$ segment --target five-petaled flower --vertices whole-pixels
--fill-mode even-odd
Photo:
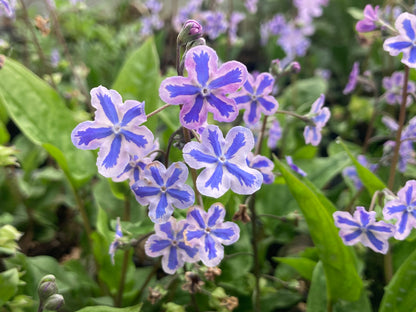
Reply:
[[[311,112],[306,116],[309,117],[313,123],[313,125],[307,125],[304,130],[304,136],[306,144],[311,144],[316,146],[320,143],[321,139],[321,131],[329,119],[331,114],[327,107],[323,107],[325,99],[324,94],[321,94],[319,98],[312,104]]]
[[[142,205],[149,205],[149,216],[152,222],[160,224],[168,221],[174,210],[174,206],[181,209],[187,208],[193,204],[195,199],[194,191],[190,186],[185,184],[188,174],[188,168],[183,162],[174,162],[167,170],[161,162],[155,161],[145,167],[143,178],[135,182],[131,187],[135,194],[138,202]]]
[[[231,245],[239,239],[240,230],[237,224],[233,222],[224,222],[225,210],[221,203],[214,203],[206,213],[202,208],[195,206],[188,212],[187,216],[188,228],[185,230],[184,235],[185,242],[190,245],[199,249],[200,260],[207,266],[212,267],[218,265],[221,261],[224,255],[224,249],[223,245]]]
[[[208,112],[212,112],[215,120],[222,122],[231,122],[238,116],[238,109],[234,99],[226,95],[236,92],[243,85],[247,78],[247,69],[242,63],[235,61],[230,61],[223,64],[218,68],[218,57],[216,53],[213,49],[206,46],[198,46],[189,50],[185,56],[185,67],[188,73],[188,77],[184,77],[178,76],[166,78],[160,85],[159,92],[161,99],[167,103],[176,105],[183,104],[180,114],[180,121],[183,126],[189,129],[197,129],[206,122]]]
[[[153,134],[146,126],[138,126],[147,120],[144,109],[144,102],[140,102],[132,100],[128,100],[123,103],[120,94],[114,90],[109,90],[102,86],[91,89],[91,104],[96,109],[94,121],[86,121],[81,123],[72,131],[71,138],[74,145],[80,149],[95,149],[99,148],[97,163],[99,173],[106,177],[116,177],[123,172],[130,160],[130,155],[139,154],[154,140]]]
[[[261,73],[255,78],[250,74],[248,74],[248,78],[240,92],[235,93],[234,97],[239,109],[245,109],[244,117],[243,117],[246,124],[255,124],[260,120],[261,114],[270,115],[274,114],[278,108],[278,103],[274,97],[269,94],[273,91],[274,79],[272,75],[268,73]]]
[[[264,156],[260,155],[255,155],[251,152],[249,152],[247,158],[247,165],[251,168],[259,170],[262,173],[263,177],[263,183],[266,184],[270,184],[274,182],[275,176],[272,171],[273,171],[274,167],[274,163],[268,158]]]
[[[185,262],[192,263],[199,260],[198,248],[187,245],[184,240],[184,231],[188,226],[186,219],[178,221],[172,217],[165,223],[161,224],[155,224],[155,233],[148,238],[145,245],[145,251],[148,256],[153,257],[157,257],[162,256],[162,267],[165,272],[169,274],[174,274],[179,268],[183,267]]]
[[[234,127],[228,132],[225,139],[219,127],[214,125],[208,125],[204,130],[201,136],[201,143],[197,142],[188,142],[183,149],[183,156],[186,163],[191,167],[197,169],[205,168],[199,175],[196,182],[197,188],[201,194],[212,197],[217,198],[221,196],[229,189],[238,194],[252,194],[260,188],[263,181],[263,176],[259,171],[248,167],[246,161],[247,156],[254,146],[254,140],[252,132],[248,129],[240,126]]]
[[[371,4],[367,4],[364,9],[364,19],[361,20],[357,22],[356,27],[356,31],[359,32],[370,32],[376,30],[377,26],[376,24],[379,18],[378,17],[378,13],[379,7],[378,5],[373,8]]]
[[[394,235],[394,226],[383,221],[375,222],[376,212],[374,211],[367,212],[364,207],[358,206],[352,217],[349,212],[342,211],[338,211],[333,214],[335,221],[335,225],[340,228],[339,234],[345,245],[353,245],[360,242],[365,246],[370,248],[377,252],[386,254],[388,250],[388,239]]]
[[[416,68],[416,33],[415,35],[416,27],[416,16],[412,14],[406,12],[399,15],[395,22],[395,27],[398,31],[400,35],[386,39],[383,45],[383,49],[388,52],[393,56],[397,56],[402,51],[403,55],[401,62],[412,68]]]
[[[405,239],[411,232],[412,228],[416,227],[416,180],[407,181],[404,187],[397,192],[398,198],[391,200],[386,203],[383,209],[383,215],[386,220],[395,219],[398,221],[395,223],[396,231],[394,237],[399,240]]]

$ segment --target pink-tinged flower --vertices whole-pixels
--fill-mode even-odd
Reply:
[[[184,240],[184,231],[187,229],[188,225],[186,220],[182,220],[178,221],[171,216],[166,223],[160,224],[155,224],[155,234],[151,235],[146,242],[145,249],[146,254],[151,257],[157,257],[162,256],[162,267],[165,272],[169,274],[174,274],[179,268],[183,267],[185,262],[192,263],[199,260],[198,248],[187,245]]]
[[[184,77],[178,76],[166,78],[161,84],[159,91],[161,99],[167,103],[175,105],[183,104],[180,114],[180,121],[183,126],[190,129],[196,129],[203,125],[207,119],[208,112],[212,112],[215,120],[222,122],[231,122],[238,116],[238,109],[234,99],[228,97],[227,95],[235,92],[243,85],[247,78],[246,66],[236,61],[228,61],[218,68],[218,56],[214,50],[206,46],[198,46],[191,49],[186,53],[185,60],[185,67],[188,73],[188,77]]]
[[[146,126],[138,126],[147,120],[144,108],[144,102],[140,102],[132,100],[128,100],[123,103],[120,94],[114,90],[109,90],[102,86],[91,89],[91,104],[96,109],[94,121],[86,121],[80,124],[72,131],[71,138],[73,143],[77,148],[89,150],[100,148],[97,161],[98,172],[106,177],[116,177],[122,173],[124,169],[130,161],[130,155],[141,154],[154,139],[152,132]]]
[[[205,265],[210,267],[217,266],[221,261],[224,256],[224,249],[223,245],[229,245],[235,243],[239,238],[240,230],[237,224],[233,222],[224,222],[225,210],[221,203],[216,203],[211,206],[207,212],[197,206],[188,211],[187,217],[187,221],[189,225],[184,234],[186,244],[199,249],[199,253],[200,259]]]
[[[311,144],[316,147],[321,141],[321,131],[329,119],[331,114],[327,107],[323,107],[325,99],[324,94],[320,94],[322,95],[312,104],[311,112],[306,116],[310,118],[314,125],[307,125],[304,130],[304,136],[306,144]]]
[[[307,176],[307,173],[297,166],[293,161],[292,157],[290,156],[285,156],[286,160],[287,163],[290,168],[297,173],[302,176]]]
[[[243,117],[246,124],[255,124],[260,120],[261,114],[270,115],[274,114],[278,108],[278,103],[274,97],[270,95],[272,92],[274,84],[274,79],[272,75],[268,73],[261,73],[255,78],[249,73],[247,80],[244,84],[243,88],[239,93],[235,93],[234,97],[239,109],[245,109],[244,117]]]
[[[330,0],[294,0],[293,2],[294,6],[298,9],[298,15],[299,19],[303,21],[305,23],[310,23],[313,19],[322,15],[323,11],[322,7],[327,5],[329,1]]]
[[[248,167],[246,161],[247,156],[254,146],[254,140],[252,132],[249,129],[239,126],[231,128],[224,139],[223,135],[218,126],[212,125],[208,125],[204,130],[201,136],[201,143],[197,142],[188,142],[183,149],[183,156],[186,163],[191,167],[197,169],[205,168],[199,175],[196,182],[197,188],[201,194],[212,197],[217,198],[221,196],[230,189],[237,194],[251,194],[255,192],[260,188],[263,181],[263,176],[259,171]]]
[[[187,208],[194,203],[195,197],[193,189],[189,186],[185,184],[188,176],[188,169],[184,163],[180,162],[173,163],[167,170],[161,162],[155,161],[146,166],[144,173],[144,177],[136,182],[131,187],[136,196],[137,201],[142,205],[149,205],[149,216],[152,222],[160,224],[166,222],[170,217],[174,210],[174,206],[181,209]]]
[[[248,12],[252,14],[255,14],[257,11],[257,4],[258,0],[246,0],[245,2],[245,6]]]
[[[377,222],[375,221],[376,213],[375,211],[367,212],[364,207],[358,206],[352,217],[350,212],[338,211],[333,214],[335,220],[335,224],[340,230],[339,234],[345,245],[354,245],[360,242],[365,246],[370,248],[376,252],[386,254],[388,250],[388,239],[394,235],[394,225],[386,223],[382,221]]]
[[[394,72],[391,77],[384,77],[382,81],[383,87],[387,91],[384,95],[387,103],[391,105],[397,104],[400,105],[402,101],[404,78],[404,72]],[[412,81],[408,81],[407,92],[408,94],[407,99],[406,106],[408,106],[413,102],[413,98],[410,94],[416,92],[416,84]]]
[[[359,67],[360,63],[358,62],[354,62],[352,70],[350,73],[349,78],[349,80],[343,91],[344,96],[345,95],[351,93],[355,88],[357,84],[360,71]]]
[[[13,18],[15,15],[15,11],[16,1],[14,0],[9,1],[7,0],[0,0],[0,16],[4,15],[2,14],[4,13],[6,17],[11,18]]]
[[[269,134],[268,138],[267,145],[269,149],[275,149],[277,146],[277,142],[281,139],[282,135],[282,130],[279,121],[275,119],[276,120],[273,120],[272,124],[269,130]]]
[[[141,154],[130,155],[130,160],[122,172],[116,177],[111,178],[113,181],[118,182],[124,181],[128,179],[130,186],[137,181],[142,178],[145,167],[149,164],[154,161],[154,160],[157,155],[156,151],[159,149],[159,143],[157,138],[153,143],[148,145],[142,152]]]
[[[364,19],[357,22],[356,27],[356,31],[361,33],[366,32],[370,32],[376,29],[377,27],[376,23],[378,20],[378,13],[379,7],[378,5],[373,8],[371,4],[367,4],[364,9]]]
[[[383,45],[383,49],[388,52],[393,56],[397,56],[399,53],[403,53],[403,56],[401,62],[408,66],[412,68],[416,68],[416,37],[415,33],[416,27],[416,16],[412,14],[408,13],[401,13],[395,22],[395,27],[400,35],[386,39]]]
[[[247,158],[247,163],[250,168],[256,169],[260,171],[262,173],[263,177],[263,183],[265,184],[269,184],[273,183],[275,179],[275,175],[273,174],[274,164],[270,159],[264,156],[260,155],[255,155],[251,152],[249,152]]]
[[[410,233],[413,228],[416,227],[416,180],[411,180],[406,182],[405,186],[397,192],[398,197],[386,203],[383,209],[383,215],[386,220],[396,219],[398,221],[395,223],[396,231],[394,237],[399,240],[404,240]]]

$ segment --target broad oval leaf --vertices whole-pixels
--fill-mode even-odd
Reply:
[[[354,255],[351,249],[344,245],[339,235],[332,216],[331,207],[323,204],[315,192],[293,174],[275,157],[275,165],[285,179],[290,191],[297,202],[307,223],[312,239],[316,247],[325,272],[328,289],[329,300],[334,301],[338,299],[343,299],[353,301],[359,298],[363,288],[363,284],[356,269]]]
[[[4,66],[0,71],[0,103],[6,107],[10,117],[26,137],[36,144],[44,146],[65,172],[72,183],[79,184],[89,179],[96,171],[95,161],[92,153],[76,149],[72,144],[70,136],[77,123],[71,110],[66,107],[63,100],[54,89],[24,66],[8,57]]]

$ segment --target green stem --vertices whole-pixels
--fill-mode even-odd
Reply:
[[[305,116],[301,115],[298,114],[290,111],[282,110],[277,110],[276,113],[279,114],[284,114],[292,116],[297,118],[307,123],[310,123],[311,121],[311,119]]]
[[[267,122],[267,117],[269,116],[264,116],[264,117],[261,130],[259,136],[257,145],[255,151],[255,155],[257,155],[261,153],[262,145],[265,131]]]
[[[260,268],[260,264],[259,260],[257,238],[258,238],[257,219],[257,215],[255,209],[255,193],[247,198],[248,206],[250,210],[251,214],[252,233],[252,237],[251,241],[253,250],[253,258],[254,266],[253,271],[255,278],[254,300],[254,304],[253,311],[257,312],[261,312],[260,297],[260,279],[261,275]]]

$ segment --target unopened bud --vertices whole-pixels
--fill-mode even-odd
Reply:
[[[57,293],[58,292],[58,288],[55,282],[55,278],[53,275],[49,275],[53,277],[53,279],[51,278],[44,281],[39,284],[38,289],[38,293],[39,297],[42,302],[45,301],[51,296]]]
[[[282,72],[283,71],[281,67],[280,61],[279,59],[275,59],[274,61],[273,59],[270,65],[270,69],[269,70],[272,75],[276,77],[277,76],[279,76]]]
[[[53,294],[47,299],[44,305],[44,309],[48,310],[57,311],[65,304],[64,299],[62,295],[58,294]]]
[[[291,62],[288,67],[288,71],[289,70],[294,74],[296,74],[300,72],[301,68],[300,64],[299,63],[295,61],[296,62]]]
[[[179,33],[177,40],[179,45],[185,45],[190,42],[198,39],[202,37],[203,33],[202,31],[202,27],[197,21],[193,20],[189,20],[184,23],[184,24],[180,32]]]

